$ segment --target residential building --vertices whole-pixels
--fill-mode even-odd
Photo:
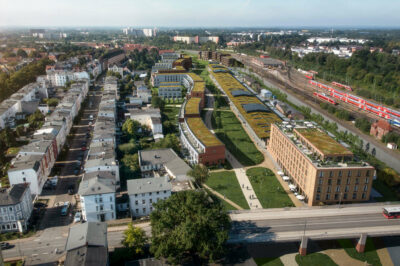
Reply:
[[[156,139],[164,138],[162,127],[160,110],[157,108],[144,108],[140,109],[130,109],[128,113],[125,113],[125,117],[126,117],[139,122],[140,124],[148,126],[152,131],[153,138]]]
[[[175,84],[179,84],[177,85],[168,85],[168,83],[163,83],[166,85],[160,85],[158,88],[158,96],[164,98],[164,99],[167,98],[175,99],[182,98],[182,88],[180,84],[178,83],[172,82]]]
[[[153,203],[169,198],[171,195],[172,186],[167,177],[157,177],[159,178],[154,178],[132,179],[127,181],[129,200],[129,204],[132,217],[136,217],[145,216],[149,215],[153,210]]]
[[[110,171],[96,171],[84,174],[79,186],[78,194],[80,197],[82,212],[82,218],[87,221],[91,222],[102,221],[100,222],[116,219],[115,195],[116,189],[116,177],[114,173]]]
[[[180,41],[189,44],[196,43],[196,44],[200,43],[204,43],[210,41],[216,43],[220,42],[219,41],[219,37],[217,36],[200,36],[202,37],[196,36],[174,36],[172,40],[176,42]]]
[[[370,135],[371,135],[380,140],[387,134],[393,130],[389,122],[385,120],[381,119],[372,124],[370,130]]]
[[[357,161],[352,152],[342,145],[337,142],[322,130],[316,127],[313,123],[305,122],[283,122],[280,124],[273,124],[271,128],[271,134],[268,143],[268,150],[272,157],[282,169],[285,174],[291,178],[292,187],[296,187],[298,193],[304,196],[309,206],[324,204],[331,204],[355,202],[365,202],[369,200],[372,187],[372,182],[375,175],[375,169],[367,163],[362,161]]]
[[[12,186],[8,189],[4,188],[0,188],[0,229],[2,233],[9,232],[26,232],[28,224],[33,208],[32,199],[30,191],[28,184],[17,184]]]
[[[119,49],[115,49],[106,53],[106,54],[99,58],[99,62],[102,64],[102,68],[103,70],[107,70],[109,66],[115,65],[113,64],[119,65],[123,63],[126,57],[124,51]]]
[[[168,175],[171,179],[187,180],[187,172],[192,169],[177,155],[173,149],[168,148],[166,149],[146,150],[142,150],[138,151],[139,163],[142,175],[143,178],[162,176]]]
[[[120,74],[120,75],[123,79],[124,75],[124,68],[122,67],[120,67],[115,64],[111,65],[113,66],[109,65],[108,70],[109,71],[114,72]]]
[[[139,85],[136,90],[136,94],[137,98],[141,99],[143,103],[147,104],[151,102],[152,96],[151,90],[149,90],[147,86],[143,85]]]
[[[75,225],[69,228],[69,232],[65,248],[66,254],[65,260],[63,266],[109,266],[107,232],[107,224],[98,222],[88,222]]]

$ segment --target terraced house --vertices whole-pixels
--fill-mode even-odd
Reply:
[[[372,182],[375,175],[375,169],[366,162],[359,161],[354,157],[353,153],[322,130],[318,128],[313,124],[308,122],[282,122],[284,123],[272,125],[271,132],[271,136],[268,143],[268,149],[273,158],[282,168],[285,174],[290,177],[293,184],[297,188],[298,192],[304,196],[309,206],[324,204],[336,204],[342,202],[364,202],[369,200],[372,186]]]
[[[247,123],[250,127],[248,127],[249,130],[254,139],[258,140],[258,144],[265,145],[265,141],[269,138],[270,132],[271,124],[281,121],[281,119],[250,91],[230,73],[229,69],[219,64],[210,64],[208,68],[211,78],[222,92],[228,96],[231,108],[236,115],[243,123]]]

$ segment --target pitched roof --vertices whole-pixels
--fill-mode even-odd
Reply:
[[[106,247],[88,247],[84,247],[78,248],[67,252],[65,261],[63,266],[104,266],[108,265],[108,251]]]
[[[99,222],[86,222],[70,227],[68,236],[65,250],[68,251],[85,246],[92,247],[107,247],[107,224]]]
[[[152,178],[132,179],[127,181],[128,191],[128,195],[143,193],[153,192],[165,190],[171,190],[172,186],[168,179],[168,177],[159,177],[157,178]]]
[[[13,205],[18,203],[22,201],[22,198],[26,190],[29,190],[29,184],[28,184],[20,183],[22,184],[17,184],[13,185],[10,189],[1,188],[0,191],[0,206],[11,205]]]
[[[85,173],[81,182],[79,186],[78,194],[84,196],[111,193],[115,193],[116,189],[116,183],[115,176],[105,171],[97,171],[93,173]]]

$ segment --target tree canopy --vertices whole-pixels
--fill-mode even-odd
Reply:
[[[122,242],[123,245],[131,251],[135,255],[143,254],[144,250],[144,247],[147,241],[147,238],[142,228],[132,226],[132,222],[128,224],[128,230],[127,228],[124,232],[124,238]]]
[[[193,177],[196,183],[200,185],[200,184],[204,183],[208,180],[209,176],[209,171],[207,167],[202,164],[198,164],[194,166],[194,168],[187,173],[189,176]]]
[[[204,191],[184,191],[172,195],[170,198],[158,202],[154,204],[154,211],[151,213],[150,218],[152,229],[152,234],[150,251],[158,258],[162,257],[167,258],[170,263],[181,263],[188,258],[199,258],[211,261],[218,259],[224,252],[224,245],[228,238],[228,232],[230,228],[230,219],[219,200],[210,198]]]

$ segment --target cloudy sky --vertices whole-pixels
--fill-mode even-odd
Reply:
[[[251,26],[270,27],[310,26],[315,27],[327,26],[364,27],[374,26],[383,27],[400,27],[400,0],[382,0],[378,1],[366,0],[195,0],[94,0],[0,0],[0,26],[141,26],[204,27],[223,27],[238,26],[247,27]]]

